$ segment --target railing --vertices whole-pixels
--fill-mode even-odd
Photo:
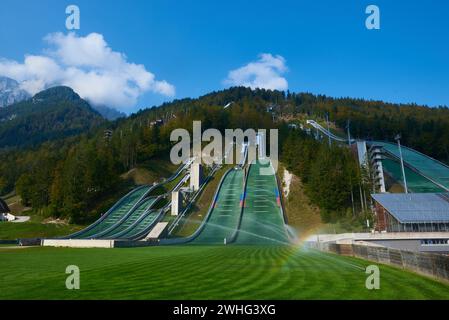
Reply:
[[[243,158],[242,158],[240,163],[239,166],[242,167],[245,165],[248,155],[248,146],[249,145],[245,144],[243,146]]]
[[[320,131],[332,139],[341,142],[348,142],[348,140],[337,136],[321,126],[320,124],[313,120],[307,120],[307,124],[309,124],[313,126],[316,129]],[[351,144],[352,143],[355,142],[355,139],[350,139]]]

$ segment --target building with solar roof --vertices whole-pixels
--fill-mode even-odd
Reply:
[[[406,193],[397,194],[383,193],[381,194],[371,194],[375,204],[375,212],[377,219],[376,230],[390,232],[449,232],[449,193]]]

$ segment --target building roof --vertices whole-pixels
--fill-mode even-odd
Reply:
[[[386,193],[382,194],[372,194],[372,198],[382,206],[401,223],[449,223],[449,193],[420,193],[398,194],[391,194]]]
[[[10,210],[6,203],[3,199],[0,198],[0,213],[9,213],[10,211]]]

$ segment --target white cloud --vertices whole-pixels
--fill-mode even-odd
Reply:
[[[166,81],[156,80],[155,75],[147,70],[144,65],[128,62],[126,56],[122,53],[113,51],[108,45],[101,34],[92,33],[84,37],[78,36],[74,33],[65,34],[60,33],[46,35],[45,40],[50,46],[44,50],[44,55],[27,55],[22,63],[10,60],[0,59],[0,75],[12,78],[20,82],[22,87],[32,95],[46,88],[57,85],[66,85],[74,89],[80,96],[97,105],[105,105],[126,111],[135,105],[139,96],[147,92],[151,92],[170,97],[175,96],[175,87]]]
[[[274,55],[267,53],[259,54],[259,58],[257,61],[251,62],[240,68],[232,70],[228,73],[228,77],[224,81],[224,85],[239,86],[243,86],[253,88],[261,88],[275,90],[284,90],[288,89],[288,82],[282,75],[288,71],[285,59],[279,55],[272,56]]]

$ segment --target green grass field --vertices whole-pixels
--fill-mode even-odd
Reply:
[[[75,232],[82,229],[84,226],[68,224],[43,223],[43,218],[36,215],[32,215],[30,221],[21,223],[4,222],[0,222],[0,239],[5,240],[23,238],[57,237],[67,235]]]
[[[235,246],[173,246],[124,249],[71,249],[38,247],[16,249],[0,247],[0,269],[6,271],[0,274],[0,299],[449,299],[449,286],[425,277],[388,266],[380,266],[381,290],[369,290],[365,288],[366,275],[364,269],[371,262],[292,247],[260,246]],[[65,270],[68,265],[76,265],[80,268],[81,290],[66,290],[65,285]]]

